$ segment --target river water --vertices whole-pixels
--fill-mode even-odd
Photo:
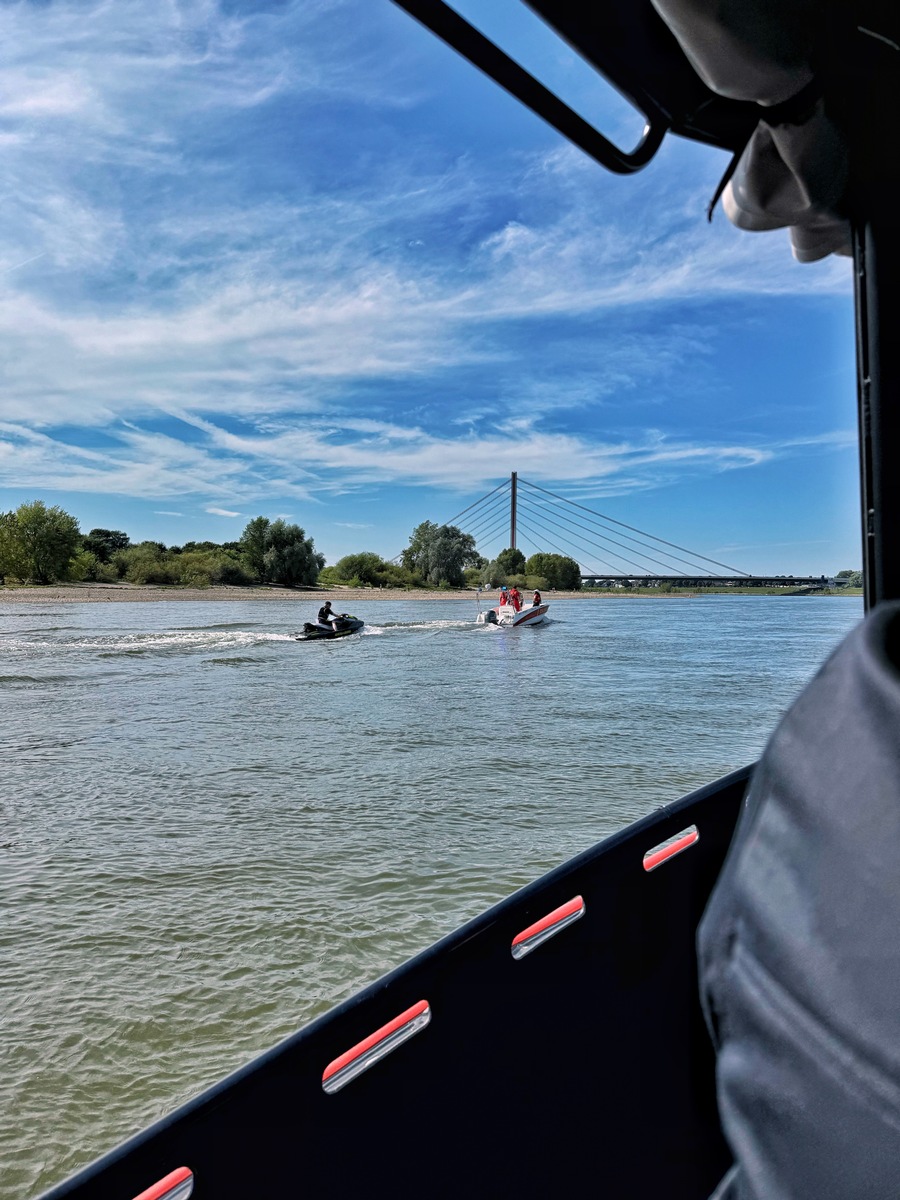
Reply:
[[[551,600],[551,624],[511,632],[474,624],[474,601],[359,602],[354,611],[368,623],[362,634],[327,643],[298,643],[289,636],[309,614],[295,601],[0,605],[3,779],[0,808],[0,1196],[33,1196],[505,895],[651,809],[756,758],[780,713],[863,611],[856,598],[736,598]]]

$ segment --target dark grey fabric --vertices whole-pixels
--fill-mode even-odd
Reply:
[[[900,1196],[900,604],[881,605],[845,640],[783,718],[755,771],[732,848],[703,919],[698,936],[701,988],[708,1023],[717,1047],[717,1081],[721,1118],[738,1166],[716,1193],[725,1200],[898,1200]]]

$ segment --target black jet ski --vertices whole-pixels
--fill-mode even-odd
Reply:
[[[317,623],[305,622],[302,631],[294,634],[295,640],[324,640],[345,637],[361,629],[364,625],[363,621],[349,614],[335,614],[335,620],[327,626]]]

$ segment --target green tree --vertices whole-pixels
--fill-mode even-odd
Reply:
[[[67,579],[75,581],[88,581],[95,582],[98,577],[98,573],[103,565],[94,553],[83,548],[78,549],[68,565],[67,572]]]
[[[381,557],[373,552],[362,552],[345,556],[336,563],[334,568],[337,578],[344,581],[358,579],[360,583],[375,586],[383,582],[383,575],[384,569],[387,565]]]
[[[93,554],[100,563],[108,563],[116,551],[127,549],[130,544],[129,536],[124,531],[95,528],[82,538],[84,549]]]
[[[577,562],[568,556],[548,553],[536,553],[529,558],[525,565],[525,574],[541,576],[547,581],[547,587],[563,590],[581,590],[581,571]]]
[[[180,556],[171,556],[160,542],[145,541],[115,552],[112,561],[121,577],[134,584],[148,584],[165,585],[180,582]]]
[[[71,561],[81,546],[81,536],[76,519],[58,506],[49,507],[41,500],[18,506],[14,513],[6,514],[4,521],[4,538],[10,539],[14,569],[10,573],[21,579],[28,579],[40,584],[48,584],[56,579],[65,577]]]
[[[427,521],[414,528],[409,545],[402,553],[403,566],[419,575],[430,585],[439,586],[444,583],[458,587],[464,585],[464,568],[476,565],[480,558],[476,550],[474,538],[453,526],[439,526]]]
[[[319,573],[317,582],[320,587],[331,588],[340,585],[341,581],[334,566],[325,566]]]
[[[288,587],[315,584],[320,570],[325,564],[324,555],[316,552],[312,538],[306,537],[304,530],[295,524],[287,524],[282,518],[268,524],[265,534],[264,579]]]
[[[502,570],[497,560],[493,560],[481,568],[481,581],[483,585],[490,588],[499,587],[504,585],[508,582],[506,572]]]
[[[856,571],[849,569],[845,569],[837,572],[836,579],[846,580],[846,586],[855,588],[859,588],[863,586],[863,575],[861,571]]]
[[[16,534],[16,514],[12,512],[0,513],[0,578],[4,579],[8,577],[18,579],[24,578],[24,563],[20,546]]]
[[[410,588],[423,586],[423,579],[413,571],[399,564],[387,562],[380,574],[380,582],[385,586],[410,589]]]
[[[251,573],[260,581],[264,580],[266,571],[265,556],[267,548],[266,537],[271,523],[268,518],[260,516],[251,520],[243,530],[240,541],[242,555]]]
[[[525,570],[526,560],[524,553],[520,550],[516,548],[509,548],[500,552],[497,557],[496,561],[500,568],[507,576],[521,573]]]

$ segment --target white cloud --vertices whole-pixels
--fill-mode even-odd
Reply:
[[[654,486],[683,474],[747,467],[812,444],[840,446],[842,434],[823,432],[778,444],[630,433],[628,438],[562,430],[548,419],[640,389],[643,402],[688,363],[709,357],[708,331],[671,317],[685,299],[847,292],[850,268],[837,262],[804,269],[791,261],[785,236],[738,234],[719,216],[711,230],[704,223],[705,185],[696,181],[700,150],[681,167],[678,147],[663,149],[660,166],[631,181],[613,180],[572,149],[454,156],[418,134],[407,143],[390,135],[385,110],[414,102],[400,63],[373,52],[369,30],[346,18],[364,10],[351,4],[308,0],[265,12],[225,15],[212,0],[185,0],[177,6],[61,2],[50,6],[13,5],[0,9],[0,35],[10,52],[0,105],[6,205],[0,240],[0,484],[150,497],[199,497],[212,515],[242,516],[213,502],[249,504],[273,496],[308,501],[385,481],[475,488],[509,472],[621,491]],[[376,111],[385,125],[377,156],[365,141],[317,158],[304,123],[338,95],[363,127]],[[466,367],[490,382],[479,395],[460,394],[446,421],[389,397],[401,383],[421,392]],[[593,320],[600,352],[589,367],[556,349],[537,365],[538,321],[574,323]],[[267,115],[266,136],[283,144],[279,161],[257,158],[254,138],[235,139],[230,126],[255,111]],[[618,330],[603,340],[603,326],[631,310],[666,313],[667,327],[654,335]],[[319,22],[343,40],[323,39]]]
[[[93,91],[79,75],[56,73],[49,71],[31,71],[11,69],[2,72],[3,97],[0,101],[0,116],[9,118],[20,117],[37,117],[42,119],[79,113],[89,105]]]

